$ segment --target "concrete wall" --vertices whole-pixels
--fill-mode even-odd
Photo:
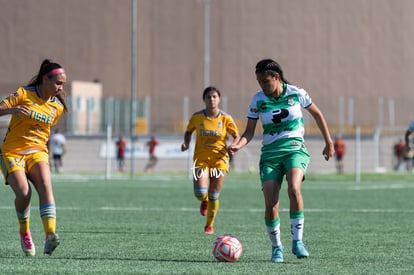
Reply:
[[[414,74],[414,19],[412,15],[414,0],[255,0],[211,0],[210,51],[210,83],[220,88],[229,98],[226,110],[238,119],[244,120],[251,94],[258,88],[253,71],[256,63],[261,58],[270,57],[279,61],[284,68],[288,80],[307,89],[315,101],[327,115],[328,122],[333,126],[341,120],[338,102],[340,96],[353,99],[354,112],[352,124],[365,125],[390,124],[407,125],[412,117],[413,98],[411,88],[411,79]],[[42,59],[49,57],[60,63],[67,69],[69,80],[92,81],[98,79],[103,85],[103,96],[129,97],[131,92],[131,0],[41,0],[37,1],[27,0],[12,1],[0,0],[0,94],[9,94],[15,86],[28,82],[37,71]],[[182,120],[182,96],[190,96],[191,112],[204,107],[201,97],[203,87],[204,37],[203,28],[204,0],[138,0],[138,97],[151,96],[151,124],[155,133],[169,132],[168,127]],[[396,104],[394,121],[388,121],[389,106],[388,101],[392,98]],[[377,103],[378,96],[384,97],[384,106]],[[384,112],[384,122],[378,120]]]

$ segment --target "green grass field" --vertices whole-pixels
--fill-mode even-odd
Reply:
[[[297,259],[290,251],[291,241],[286,184],[281,199],[281,215],[282,241],[285,246],[285,262],[281,264],[270,263],[271,246],[264,228],[263,200],[257,174],[230,174],[221,193],[221,207],[215,225],[215,235],[204,235],[203,230],[205,219],[199,215],[199,202],[193,197],[192,184],[186,175],[152,174],[154,175],[139,175],[133,180],[128,179],[106,180],[81,176],[71,179],[64,176],[54,177],[54,188],[58,209],[58,232],[61,238],[61,244],[51,258],[42,255],[44,237],[39,215],[36,192],[33,198],[31,231],[39,254],[33,258],[24,257],[20,247],[18,228],[13,205],[14,196],[8,186],[1,188],[0,212],[2,216],[0,242],[0,274],[79,274],[414,274],[414,242],[412,236],[414,224],[414,175],[398,174],[363,175],[360,183],[354,182],[351,175],[309,175],[302,188],[305,201],[305,226],[304,241],[311,255],[306,259]],[[243,245],[243,255],[239,262],[232,263],[217,263],[210,252],[214,238],[224,233],[233,233],[239,237]]]

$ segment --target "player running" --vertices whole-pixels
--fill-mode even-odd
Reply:
[[[35,187],[39,197],[39,208],[45,234],[44,254],[51,255],[59,243],[59,237],[56,233],[56,209],[52,186],[47,144],[50,134],[50,127],[56,124],[63,111],[68,111],[63,88],[67,78],[65,71],[59,64],[44,59],[38,73],[27,86],[19,87],[16,91],[0,102],[0,115],[11,115],[8,130],[1,148],[2,158],[0,158],[1,168],[7,184],[11,187],[15,195],[15,209],[20,227],[21,247],[26,256],[35,256],[35,248],[30,231],[30,209],[32,190],[30,183]]]
[[[193,173],[194,193],[196,198],[201,201],[200,212],[202,216],[207,216],[204,231],[207,234],[213,234],[214,230],[213,226],[219,207],[219,195],[224,182],[225,177],[229,169],[229,156],[226,146],[226,135],[232,135],[234,145],[239,139],[238,129],[231,116],[219,109],[219,105],[221,96],[220,91],[214,87],[206,87],[203,93],[203,98],[206,108],[193,114],[188,123],[187,129],[184,135],[184,141],[181,147],[181,151],[186,151],[189,147],[191,139],[192,133],[196,131],[196,141],[193,159]]]
[[[301,185],[310,160],[310,156],[304,144],[304,122],[301,108],[305,108],[314,118],[325,140],[325,146],[322,153],[327,161],[334,153],[334,146],[324,116],[305,90],[289,84],[284,77],[282,69],[278,63],[270,59],[265,59],[257,63],[255,71],[257,80],[261,89],[253,95],[250,106],[246,128],[238,144],[230,146],[229,150],[230,154],[234,154],[244,146],[253,138],[259,117],[263,128],[263,138],[260,162],[260,176],[265,203],[265,225],[272,244],[272,262],[283,262],[283,248],[280,235],[279,198],[283,178],[286,177],[288,188],[288,194],[290,202],[290,219],[292,238],[292,251],[299,259],[310,256],[302,241],[304,226],[304,206],[301,191]]]

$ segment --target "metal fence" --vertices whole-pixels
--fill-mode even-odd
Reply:
[[[131,117],[131,109],[132,103],[130,99],[109,98],[95,99],[91,98],[69,97],[68,102],[71,110],[59,123],[59,127],[68,134],[75,135],[105,135],[110,124],[113,134],[120,133],[138,135],[182,135],[188,120],[194,112],[204,108],[204,104],[199,95],[182,97],[170,96],[141,98],[136,101],[137,113]],[[398,129],[405,128],[414,116],[412,109],[414,102],[414,97],[396,98],[372,97],[362,95],[358,97],[313,97],[314,101],[323,112],[331,130],[332,135],[353,135],[356,126],[360,126],[362,135],[374,135],[377,129]],[[221,108],[233,116],[241,131],[243,131],[246,121],[246,115],[251,95],[245,96],[222,96]],[[304,111],[305,125],[308,135],[319,134],[315,122],[308,112]],[[261,130],[259,126],[257,130],[259,134]]]

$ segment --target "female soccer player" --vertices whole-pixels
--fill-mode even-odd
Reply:
[[[192,133],[196,131],[196,141],[193,159],[194,163],[193,172],[194,193],[196,198],[201,201],[200,212],[202,216],[207,216],[206,224],[204,230],[205,234],[214,234],[213,226],[219,207],[219,195],[229,168],[229,156],[226,146],[226,138],[229,133],[233,138],[233,145],[239,140],[238,129],[231,116],[219,109],[219,105],[221,96],[220,91],[214,87],[206,87],[203,93],[203,99],[205,103],[205,109],[194,113],[190,119],[184,137],[184,141],[181,147],[181,151],[186,151],[189,147],[191,139]]]
[[[290,206],[290,218],[292,238],[292,251],[299,259],[310,256],[302,241],[304,221],[304,206],[301,191],[301,186],[310,158],[309,154],[304,145],[304,122],[301,107],[305,108],[314,118],[325,140],[325,146],[322,153],[327,161],[334,153],[334,146],[324,116],[305,90],[289,84],[285,78],[281,66],[272,59],[264,59],[257,63],[255,70],[257,80],[261,89],[253,95],[248,113],[248,119],[245,131],[237,144],[229,146],[229,153],[233,154],[242,148],[253,138],[257,122],[260,117],[263,129],[263,138],[260,162],[260,176],[265,203],[265,223],[272,245],[272,262],[283,262],[283,248],[280,237],[279,194],[284,175],[286,176]]]
[[[63,87],[67,78],[65,71],[60,65],[49,60],[44,60],[37,75],[30,82],[27,86],[19,87],[16,91],[0,102],[0,115],[12,115],[8,130],[1,148],[2,158],[0,159],[1,167],[6,183],[11,187],[15,194],[15,206],[17,217],[20,227],[21,247],[26,256],[35,256],[35,248],[30,231],[30,209],[32,190],[30,181],[38,193],[39,199],[40,213],[46,237],[43,253],[50,256],[59,244],[59,236],[55,233],[56,225],[56,207],[52,189],[51,174],[48,159],[48,153],[47,142],[50,136],[50,127],[56,124],[63,111],[67,112],[68,110],[65,100],[65,94]]]

